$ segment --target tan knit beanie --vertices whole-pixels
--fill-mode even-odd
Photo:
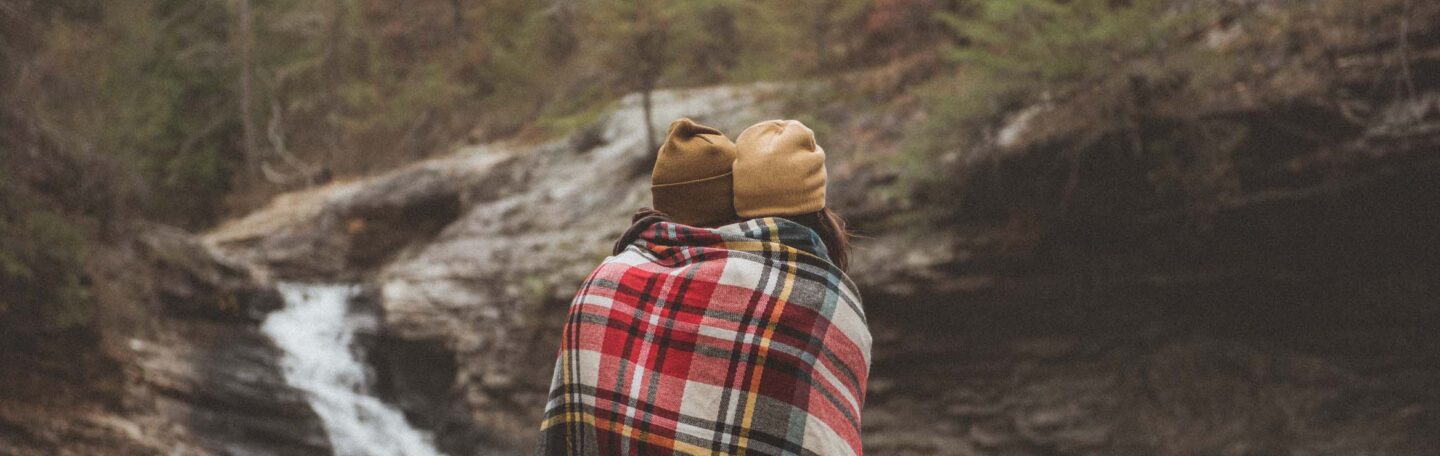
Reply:
[[[725,222],[736,218],[733,204],[731,170],[736,154],[736,145],[721,132],[713,128],[700,125],[687,118],[681,118],[671,123],[666,140],[659,150],[657,160],[652,172],[652,196],[654,208],[671,216],[676,222],[693,226],[703,226]]]
[[[743,131],[737,139],[737,156],[734,166],[734,205],[739,216],[746,218],[793,215],[817,212],[826,206],[826,174],[824,150],[817,145],[813,131],[797,120],[771,120],[756,124]]]

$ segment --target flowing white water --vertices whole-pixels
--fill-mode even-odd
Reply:
[[[281,363],[287,383],[305,393],[312,407],[321,419],[337,456],[440,456],[429,435],[412,427],[399,410],[370,395],[365,367],[350,349],[356,328],[347,315],[348,302],[357,292],[356,286],[314,285],[283,283],[278,287],[286,303],[285,308],[270,314],[261,328],[283,352]]]

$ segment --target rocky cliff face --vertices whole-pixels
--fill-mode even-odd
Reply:
[[[1430,454],[1440,447],[1440,397],[1432,392],[1440,377],[1440,340],[1436,336],[1440,238],[1431,227],[1440,221],[1440,105],[1435,8],[1410,12],[1413,21],[1430,25],[1408,30],[1409,57],[1391,31],[1327,30],[1346,38],[1317,70],[1293,56],[1271,55],[1264,60],[1278,70],[1208,92],[1207,102],[1167,107],[1183,115],[1146,117],[1136,131],[1148,141],[1170,141],[1182,121],[1227,126],[1230,144],[1188,143],[1217,153],[1179,152],[1195,160],[1217,159],[1193,185],[1223,185],[1225,195],[1211,199],[1157,198],[1156,175],[1168,170],[1146,169],[1148,156],[1112,141],[1117,126],[1078,117],[1088,108],[1078,103],[1058,103],[1013,116],[999,134],[946,165],[952,178],[905,202],[917,208],[951,198],[935,223],[907,223],[905,205],[842,194],[863,215],[862,226],[878,233],[858,256],[857,280],[865,284],[876,345],[874,377],[866,410],[866,446],[879,454],[1175,454],[1253,455]],[[1398,72],[1401,57],[1426,71],[1408,79]],[[1307,67],[1307,84],[1295,84],[1295,67]]]
[[[1163,213],[1116,226],[1088,224],[1090,219],[1004,220],[990,225],[925,217],[916,200],[868,191],[893,177],[883,145],[843,142],[877,128],[897,132],[895,113],[838,115],[827,145],[837,208],[855,214],[863,234],[852,276],[864,287],[877,347],[865,422],[867,449],[876,454],[1424,454],[1440,446],[1440,349],[1434,334],[1436,278],[1434,223],[1436,97],[1382,101],[1375,112],[1415,112],[1407,117],[1376,116],[1322,153],[1350,150],[1349,163],[1375,172],[1351,174],[1356,183],[1333,191],[1323,183],[1284,194],[1268,189],[1214,214],[1204,232]],[[373,178],[287,195],[269,208],[217,229],[205,239],[275,276],[365,282],[384,321],[370,351],[388,395],[422,426],[438,432],[442,450],[467,455],[481,445],[525,454],[533,443],[565,306],[584,275],[604,257],[634,208],[647,204],[647,163],[635,100],[626,100],[610,116],[569,138],[540,145],[499,144],[476,148]],[[689,116],[733,133],[774,111],[772,86],[664,92],[659,96],[659,118]],[[1291,182],[1314,182],[1300,166]],[[1282,113],[1261,105],[1247,115]]]
[[[329,454],[329,445],[318,420],[303,397],[283,381],[278,364],[278,351],[257,329],[262,317],[282,304],[274,290],[255,280],[243,267],[216,255],[183,231],[156,225],[135,228],[129,240],[98,251],[90,272],[98,302],[95,328],[18,347],[8,347],[0,361],[5,370],[0,397],[0,453],[17,455],[170,454]]]

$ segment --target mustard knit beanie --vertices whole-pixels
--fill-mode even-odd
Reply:
[[[738,215],[745,218],[796,215],[820,211],[826,206],[826,174],[824,150],[817,145],[813,131],[800,122],[792,120],[771,120],[756,124],[743,131],[737,139],[737,157],[733,166],[734,178],[734,205]]]
[[[695,226],[705,226],[729,221],[736,218],[733,204],[731,167],[736,157],[736,145],[721,132],[713,128],[700,125],[687,118],[681,118],[671,123],[667,137],[658,152],[657,160],[652,172],[652,197],[654,208],[669,215],[678,223]]]

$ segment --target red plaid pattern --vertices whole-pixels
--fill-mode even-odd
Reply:
[[[870,361],[871,340],[855,285],[828,260],[823,245],[811,229],[784,219],[767,217],[709,230],[650,219],[631,229],[636,239],[594,271],[572,302],[542,427],[540,454],[591,455],[642,454],[736,454],[861,455],[860,418]]]

